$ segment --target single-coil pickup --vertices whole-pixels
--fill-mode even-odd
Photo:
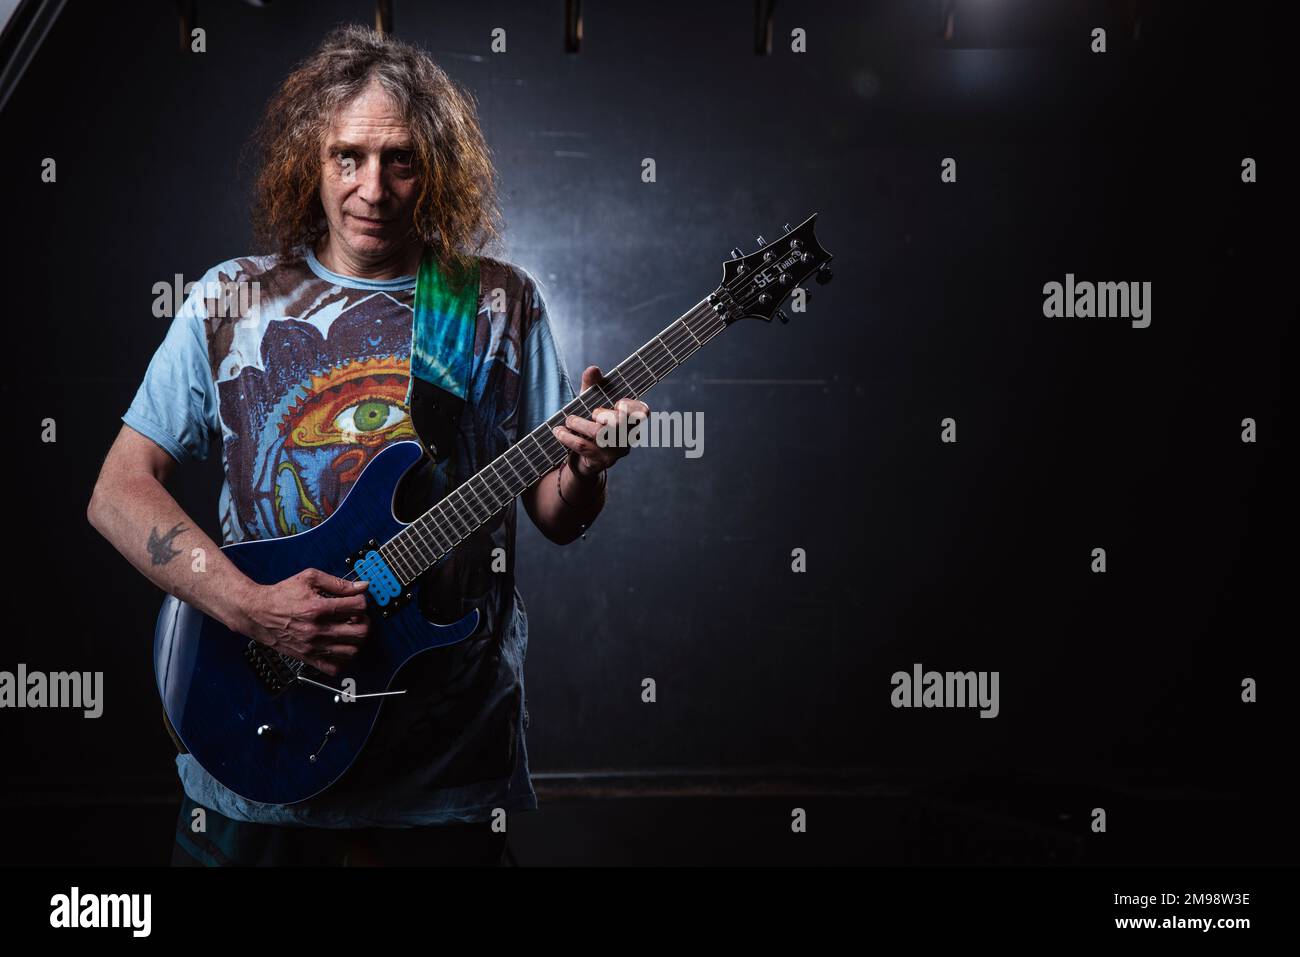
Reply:
[[[402,586],[386,561],[376,550],[369,550],[354,566],[359,578],[369,582],[368,590],[378,605],[384,607],[401,595]]]

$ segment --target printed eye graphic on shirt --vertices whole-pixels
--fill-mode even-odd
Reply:
[[[302,532],[321,523],[337,508],[371,459],[389,443],[417,437],[405,401],[409,378],[410,312],[382,294],[359,301],[327,322],[319,317],[268,321],[260,343],[261,368],[247,364],[220,385],[222,414],[234,434],[225,438],[230,499],[245,538],[279,537]]]
[[[303,384],[304,392],[277,425],[284,439],[275,485],[275,517],[278,534],[289,534],[318,524],[332,513],[374,454],[387,443],[417,437],[404,402],[410,362],[391,357],[375,357],[335,367]]]
[[[401,405],[375,399],[371,399],[361,404],[352,405],[335,419],[335,426],[345,434],[361,434],[372,435],[382,429],[387,429],[400,422],[402,415],[407,414]]]
[[[283,427],[289,444],[300,449],[342,443],[351,443],[372,446],[415,435],[404,401],[410,361],[400,361],[393,357],[368,359],[333,368],[323,375],[313,375],[305,387],[306,393],[289,413]]]

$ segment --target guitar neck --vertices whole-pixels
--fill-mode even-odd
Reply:
[[[551,433],[572,414],[590,418],[597,407],[612,408],[621,397],[640,398],[727,326],[707,297],[640,347],[605,375],[605,383],[588,388],[387,542],[380,545],[379,552],[405,584],[409,584],[565,459],[569,452]]]

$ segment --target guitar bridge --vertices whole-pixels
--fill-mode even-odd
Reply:
[[[254,669],[262,683],[269,693],[277,694],[295,682],[297,677],[297,672],[291,663],[290,659],[250,639],[243,655]]]

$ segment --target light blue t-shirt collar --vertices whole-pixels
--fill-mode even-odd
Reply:
[[[387,280],[371,280],[339,274],[328,269],[320,262],[311,248],[306,249],[306,262],[313,273],[325,281],[344,287],[380,291],[398,291],[414,288],[418,276],[414,274]]]

